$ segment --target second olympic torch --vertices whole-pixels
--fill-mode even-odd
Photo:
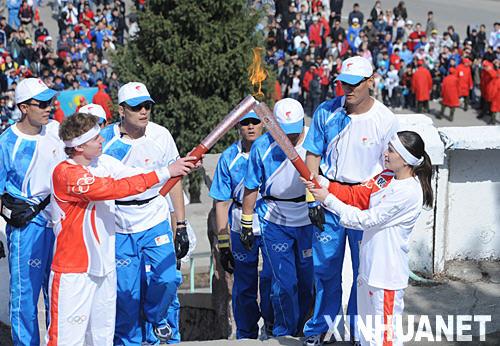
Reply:
[[[202,140],[200,144],[191,151],[187,156],[192,156],[196,157],[195,163],[199,161],[203,155],[211,149],[223,135],[236,125],[243,116],[254,108],[257,103],[253,96],[247,96]],[[173,177],[167,181],[160,191],[161,195],[165,196],[177,182],[181,180],[181,176]]]
[[[262,102],[254,108],[254,110],[266,127],[271,135],[297,170],[302,177],[307,180],[311,180],[311,172],[306,165],[285,133],[280,126],[274,115],[267,105]],[[314,200],[308,201],[309,211],[309,216],[313,224],[323,231],[324,215],[319,202]],[[318,189],[322,187],[315,178],[312,179],[312,181]]]

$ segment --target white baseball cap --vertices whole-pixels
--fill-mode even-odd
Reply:
[[[274,114],[280,124],[281,127],[286,134],[292,134],[301,133],[303,129],[304,123],[304,111],[302,105],[297,100],[290,98],[284,98],[276,103],[274,107]]]
[[[127,103],[130,106],[136,106],[146,101],[154,102],[149,93],[146,87],[143,83],[135,82],[129,82],[121,87],[118,92],[118,103],[120,104],[123,102]]]
[[[79,109],[79,113],[91,114],[105,121],[107,120],[106,113],[103,107],[97,104],[91,103],[84,106]]]
[[[348,84],[355,85],[362,81],[365,78],[371,77],[373,73],[373,68],[371,62],[367,59],[360,56],[356,56],[347,59],[343,61],[341,69],[341,73],[335,79]]]
[[[15,90],[15,100],[17,105],[28,100],[33,99],[40,101],[47,101],[53,98],[57,93],[56,91],[49,88],[47,86],[41,79],[37,78],[26,78],[21,81],[17,86]]]

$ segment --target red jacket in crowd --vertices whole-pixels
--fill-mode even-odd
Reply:
[[[423,66],[420,66],[413,75],[411,85],[412,91],[415,95],[417,101],[426,101],[430,100],[430,93],[432,89],[432,77],[428,69]]]
[[[330,31],[329,26],[327,21],[325,25],[325,20],[322,16],[318,21],[313,23],[309,28],[309,38],[310,42],[315,42],[316,46],[321,47],[322,45],[322,38],[325,38],[329,35]]]
[[[112,106],[112,102],[111,98],[104,90],[105,86],[101,84],[97,93],[93,96],[92,103],[98,104],[98,105],[102,106],[106,114],[107,121],[110,121],[112,114],[111,110]]]
[[[317,73],[315,68],[311,69],[311,67],[309,70],[304,73],[304,76],[302,81],[303,89],[307,92],[309,92],[309,84],[310,82],[313,78],[314,74],[318,74]]]
[[[390,57],[390,64],[394,65],[396,70],[398,70],[399,71],[401,67],[401,59],[398,54],[393,53]]]
[[[449,72],[450,74],[443,79],[441,89],[442,105],[449,107],[459,107],[460,103],[459,88],[459,80],[456,68],[451,67]]]
[[[487,90],[490,97],[491,102],[490,107],[490,111],[495,113],[496,112],[500,112],[500,72],[496,70],[496,75],[494,79],[491,80],[489,85],[488,86]]]
[[[337,97],[342,96],[344,96],[344,92],[342,88],[342,85],[340,81],[336,81],[335,88],[335,94]]]
[[[490,82],[496,78],[496,73],[494,67],[492,63],[486,60],[484,60],[482,66],[483,66],[480,79],[481,79],[480,84],[480,88],[482,97],[487,101],[490,102],[492,101],[492,96],[489,89]]]
[[[53,116],[54,120],[58,121],[61,124],[65,117],[63,110],[60,107],[60,102],[56,100],[54,105],[55,107],[54,115]]]
[[[467,96],[469,95],[470,91],[473,87],[472,72],[471,74],[470,64],[470,60],[468,59],[464,59],[463,63],[459,64],[457,68],[457,72],[459,83],[459,95],[460,97]]]
[[[416,44],[419,42],[421,37],[426,36],[426,35],[425,31],[413,31],[408,37],[408,42],[407,40],[408,48],[409,50],[413,52],[415,49]]]

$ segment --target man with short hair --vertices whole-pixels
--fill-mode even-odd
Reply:
[[[272,278],[271,299],[274,312],[273,336],[297,335],[311,309],[313,284],[311,239],[312,233],[312,226],[309,219],[304,186],[299,179],[300,175],[270,133],[266,133],[253,143],[244,182],[245,189],[242,202],[241,229],[240,239],[243,246],[249,250],[257,246],[253,232],[253,220],[254,208],[258,215],[261,228],[264,253],[271,268]],[[302,159],[306,155],[302,145],[308,129],[304,124],[304,111],[299,101],[286,97],[275,104],[274,113],[280,126]],[[260,192],[264,203],[255,205]]]
[[[348,184],[362,183],[383,169],[383,154],[390,140],[397,130],[398,124],[395,116],[387,107],[370,96],[369,92],[374,83],[373,68],[370,61],[362,57],[356,56],[343,61],[341,71],[336,80],[340,81],[345,95],[324,102],[319,106],[314,114],[310,129],[303,146],[307,150],[306,163],[311,172],[316,175],[320,174],[320,169],[324,180],[338,181]],[[352,341],[356,337],[355,320],[357,313],[357,294],[356,290],[359,260],[359,246],[363,231],[343,228],[340,224],[337,216],[325,209],[325,217],[324,232],[316,227],[313,231],[313,256],[316,297],[313,315],[304,328],[305,346],[316,346],[322,344],[329,327],[326,319],[328,315],[333,322],[337,315],[342,315],[342,270],[346,240],[348,241],[351,252],[353,283],[347,308],[347,314],[350,318],[349,323]]]
[[[238,126],[241,139],[234,143],[222,153],[217,165],[209,195],[214,199],[218,237],[218,245],[219,255],[222,266],[226,272],[235,274],[232,292],[232,305],[233,313],[236,324],[236,339],[257,339],[259,332],[258,323],[261,317],[264,319],[264,329],[267,335],[271,337],[274,317],[270,299],[271,291],[271,275],[261,236],[261,231],[256,214],[254,212],[254,223],[252,227],[255,238],[255,246],[250,250],[246,249],[240,239],[241,227],[240,222],[244,188],[244,179],[247,169],[250,151],[253,144],[262,134],[263,124],[255,112],[251,111],[241,119]],[[262,254],[263,262],[262,271],[258,277],[259,248]],[[260,292],[260,304],[258,304],[258,292]],[[260,197],[257,204],[263,203]]]
[[[52,102],[57,92],[50,89],[39,78],[28,78],[21,81],[15,90],[15,101],[22,115],[20,121],[7,129],[0,137],[0,194],[2,194],[1,213],[7,222],[6,231],[9,253],[10,291],[9,307],[12,339],[14,345],[40,345],[37,304],[41,289],[44,295],[46,309],[48,313],[48,298],[47,291],[54,239],[51,222],[50,193],[50,172],[65,156],[62,144],[58,136],[58,122],[49,120]]]
[[[150,322],[156,335],[160,341],[168,341],[171,335],[171,327],[166,322],[168,307],[174,299],[180,281],[176,274],[176,260],[185,256],[189,248],[189,242],[187,237],[183,190],[180,180],[170,192],[177,222],[176,228],[170,225],[168,204],[165,198],[159,195],[159,188],[150,190],[138,196],[116,201],[116,220],[118,227],[116,238],[116,261],[123,264],[117,266],[117,278],[118,286],[116,327],[114,345],[136,345],[142,342],[144,336],[141,329],[143,322]],[[137,82],[131,82],[122,86],[118,92],[119,112],[121,121],[105,128],[101,133],[105,140],[103,144],[103,152],[118,159],[127,166],[152,169],[166,165],[177,160],[179,155],[176,145],[170,133],[166,128],[149,121],[154,102],[144,84]],[[141,279],[144,269],[143,261],[150,263],[152,275],[145,290],[141,292]],[[172,230],[175,230],[175,251]]]

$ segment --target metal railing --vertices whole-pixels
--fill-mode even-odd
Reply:
[[[196,260],[209,257],[210,261],[209,278],[209,291],[211,294],[212,290],[212,285],[214,270],[213,257],[211,252],[198,252],[200,253],[195,253],[190,255],[189,262],[190,266],[189,271],[190,279],[189,277],[190,283],[190,287],[189,291],[190,293],[194,293],[196,292],[195,283],[195,268]]]

